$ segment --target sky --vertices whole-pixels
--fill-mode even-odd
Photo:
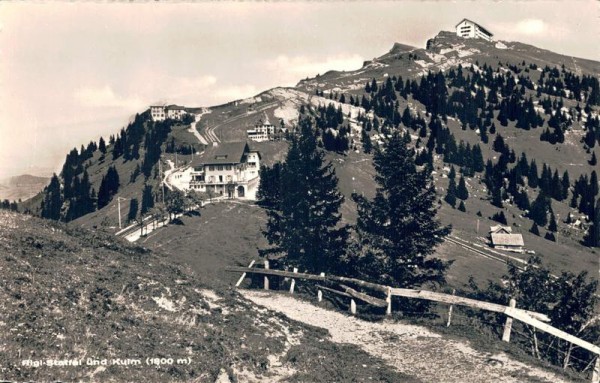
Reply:
[[[474,20],[493,32],[497,40],[518,41],[565,54],[600,61],[600,2],[582,1],[465,1],[243,2],[140,3],[112,2],[0,2],[0,179],[17,174],[48,174],[59,169],[69,149],[118,132],[136,112],[143,112],[151,103],[166,102],[189,106],[209,106],[249,97],[276,86],[293,86],[301,79],[331,70],[351,70],[360,68],[362,62],[382,55],[396,42],[421,47],[441,30],[451,30],[464,17]]]

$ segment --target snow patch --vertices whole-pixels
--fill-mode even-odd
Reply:
[[[495,48],[500,49],[508,49],[508,47],[504,44],[502,42],[498,41],[495,45]]]

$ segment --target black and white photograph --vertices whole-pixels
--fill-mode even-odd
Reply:
[[[59,1],[0,1],[0,383],[84,382],[299,383],[600,383],[600,1],[471,1]]]

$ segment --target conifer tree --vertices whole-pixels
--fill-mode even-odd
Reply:
[[[567,170],[566,169],[562,176],[561,183],[562,198],[563,200],[567,199],[570,186],[570,179],[569,174]]]
[[[266,230],[262,232],[272,247],[261,250],[261,255],[278,254],[283,256],[283,263],[290,266],[296,266],[311,272],[339,270],[339,264],[346,249],[349,228],[340,225],[341,215],[339,211],[344,199],[337,187],[338,180],[331,164],[324,162],[324,153],[317,148],[316,133],[309,118],[305,118],[300,121],[301,135],[293,138],[280,174],[279,191],[272,208],[267,210],[268,221]]]
[[[127,220],[130,222],[134,221],[137,217],[138,213],[138,206],[139,206],[137,198],[132,198],[131,200],[130,198],[129,210]]]
[[[107,153],[106,152],[106,144],[104,139],[102,138],[104,137],[100,137],[99,141],[98,148],[102,153],[103,154]]]
[[[591,247],[600,247],[600,199],[596,201],[596,205],[593,211],[591,219],[592,223],[589,228],[588,231],[584,237],[584,244]]]
[[[530,169],[528,175],[528,183],[529,187],[535,188],[539,186],[539,181],[537,167],[536,163],[534,159],[532,159],[529,169]]]
[[[431,166],[425,165],[421,171],[415,166],[414,151],[407,147],[407,138],[395,132],[385,144],[383,149],[377,148],[374,155],[375,179],[378,186],[373,201],[361,196],[353,196],[357,203],[358,215],[356,228],[358,236],[357,241],[357,250],[349,255],[353,272],[356,276],[394,286],[409,287],[421,285],[426,282],[439,283],[444,281],[446,269],[450,264],[439,259],[430,257],[436,247],[450,232],[450,227],[442,227],[436,218],[436,195],[431,173]]]
[[[456,172],[454,166],[451,166],[448,176],[449,179],[454,180],[455,180],[456,174]]]
[[[552,212],[550,216],[550,220],[548,228],[549,231],[553,232],[557,232],[558,231],[557,222],[554,213]]]
[[[42,202],[41,217],[54,220],[60,220],[61,216],[61,210],[63,202],[61,193],[61,189],[60,182],[56,174],[53,174],[50,183],[45,190],[44,199]]]
[[[144,187],[142,194],[142,200],[140,212],[141,215],[144,215],[154,207],[154,197],[152,191],[152,186],[148,184],[145,184]]]
[[[464,200],[468,199],[469,195],[465,180],[463,176],[461,175],[458,186],[456,192],[456,197],[460,199],[464,201]]]
[[[541,190],[540,192],[532,204],[528,216],[530,218],[538,225],[544,227],[548,222],[547,214],[549,209],[549,199]]]
[[[591,159],[588,161],[591,166],[595,166],[597,163],[597,159],[595,153],[595,151],[593,151],[592,154]]]
[[[446,196],[445,195],[444,199],[448,204],[454,208],[455,208],[456,204],[457,197],[456,184],[454,178],[450,178]]]
[[[363,148],[364,153],[368,154],[371,153],[372,149],[372,143],[370,137],[365,129],[362,129],[361,133],[361,137]]]
[[[464,203],[465,202],[461,200],[459,205],[458,210],[462,212],[466,212],[466,208]]]
[[[533,234],[539,236],[540,236],[539,228],[538,227],[536,223],[534,222],[532,226],[529,231]]]

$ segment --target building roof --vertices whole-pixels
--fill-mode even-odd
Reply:
[[[166,108],[170,110],[184,110],[185,108],[186,107],[176,105],[174,104],[167,106]]]
[[[479,27],[481,30],[490,36],[493,36],[493,33],[492,33],[487,29],[481,25],[473,21],[466,18],[463,18],[460,22],[455,25],[455,28],[460,24],[465,21],[471,22],[472,23]]]
[[[499,245],[502,246],[524,246],[524,242],[523,238],[521,234],[508,234],[492,233],[491,238],[492,244],[495,246]]]
[[[225,164],[232,164],[241,163],[244,153],[251,151],[247,143],[245,142],[232,142],[228,143],[220,143],[215,146],[208,147],[202,156],[193,161],[192,166],[202,164],[202,165]]]
[[[508,234],[512,233],[512,228],[509,226],[496,225],[490,227],[490,235],[491,233],[502,234]]]

